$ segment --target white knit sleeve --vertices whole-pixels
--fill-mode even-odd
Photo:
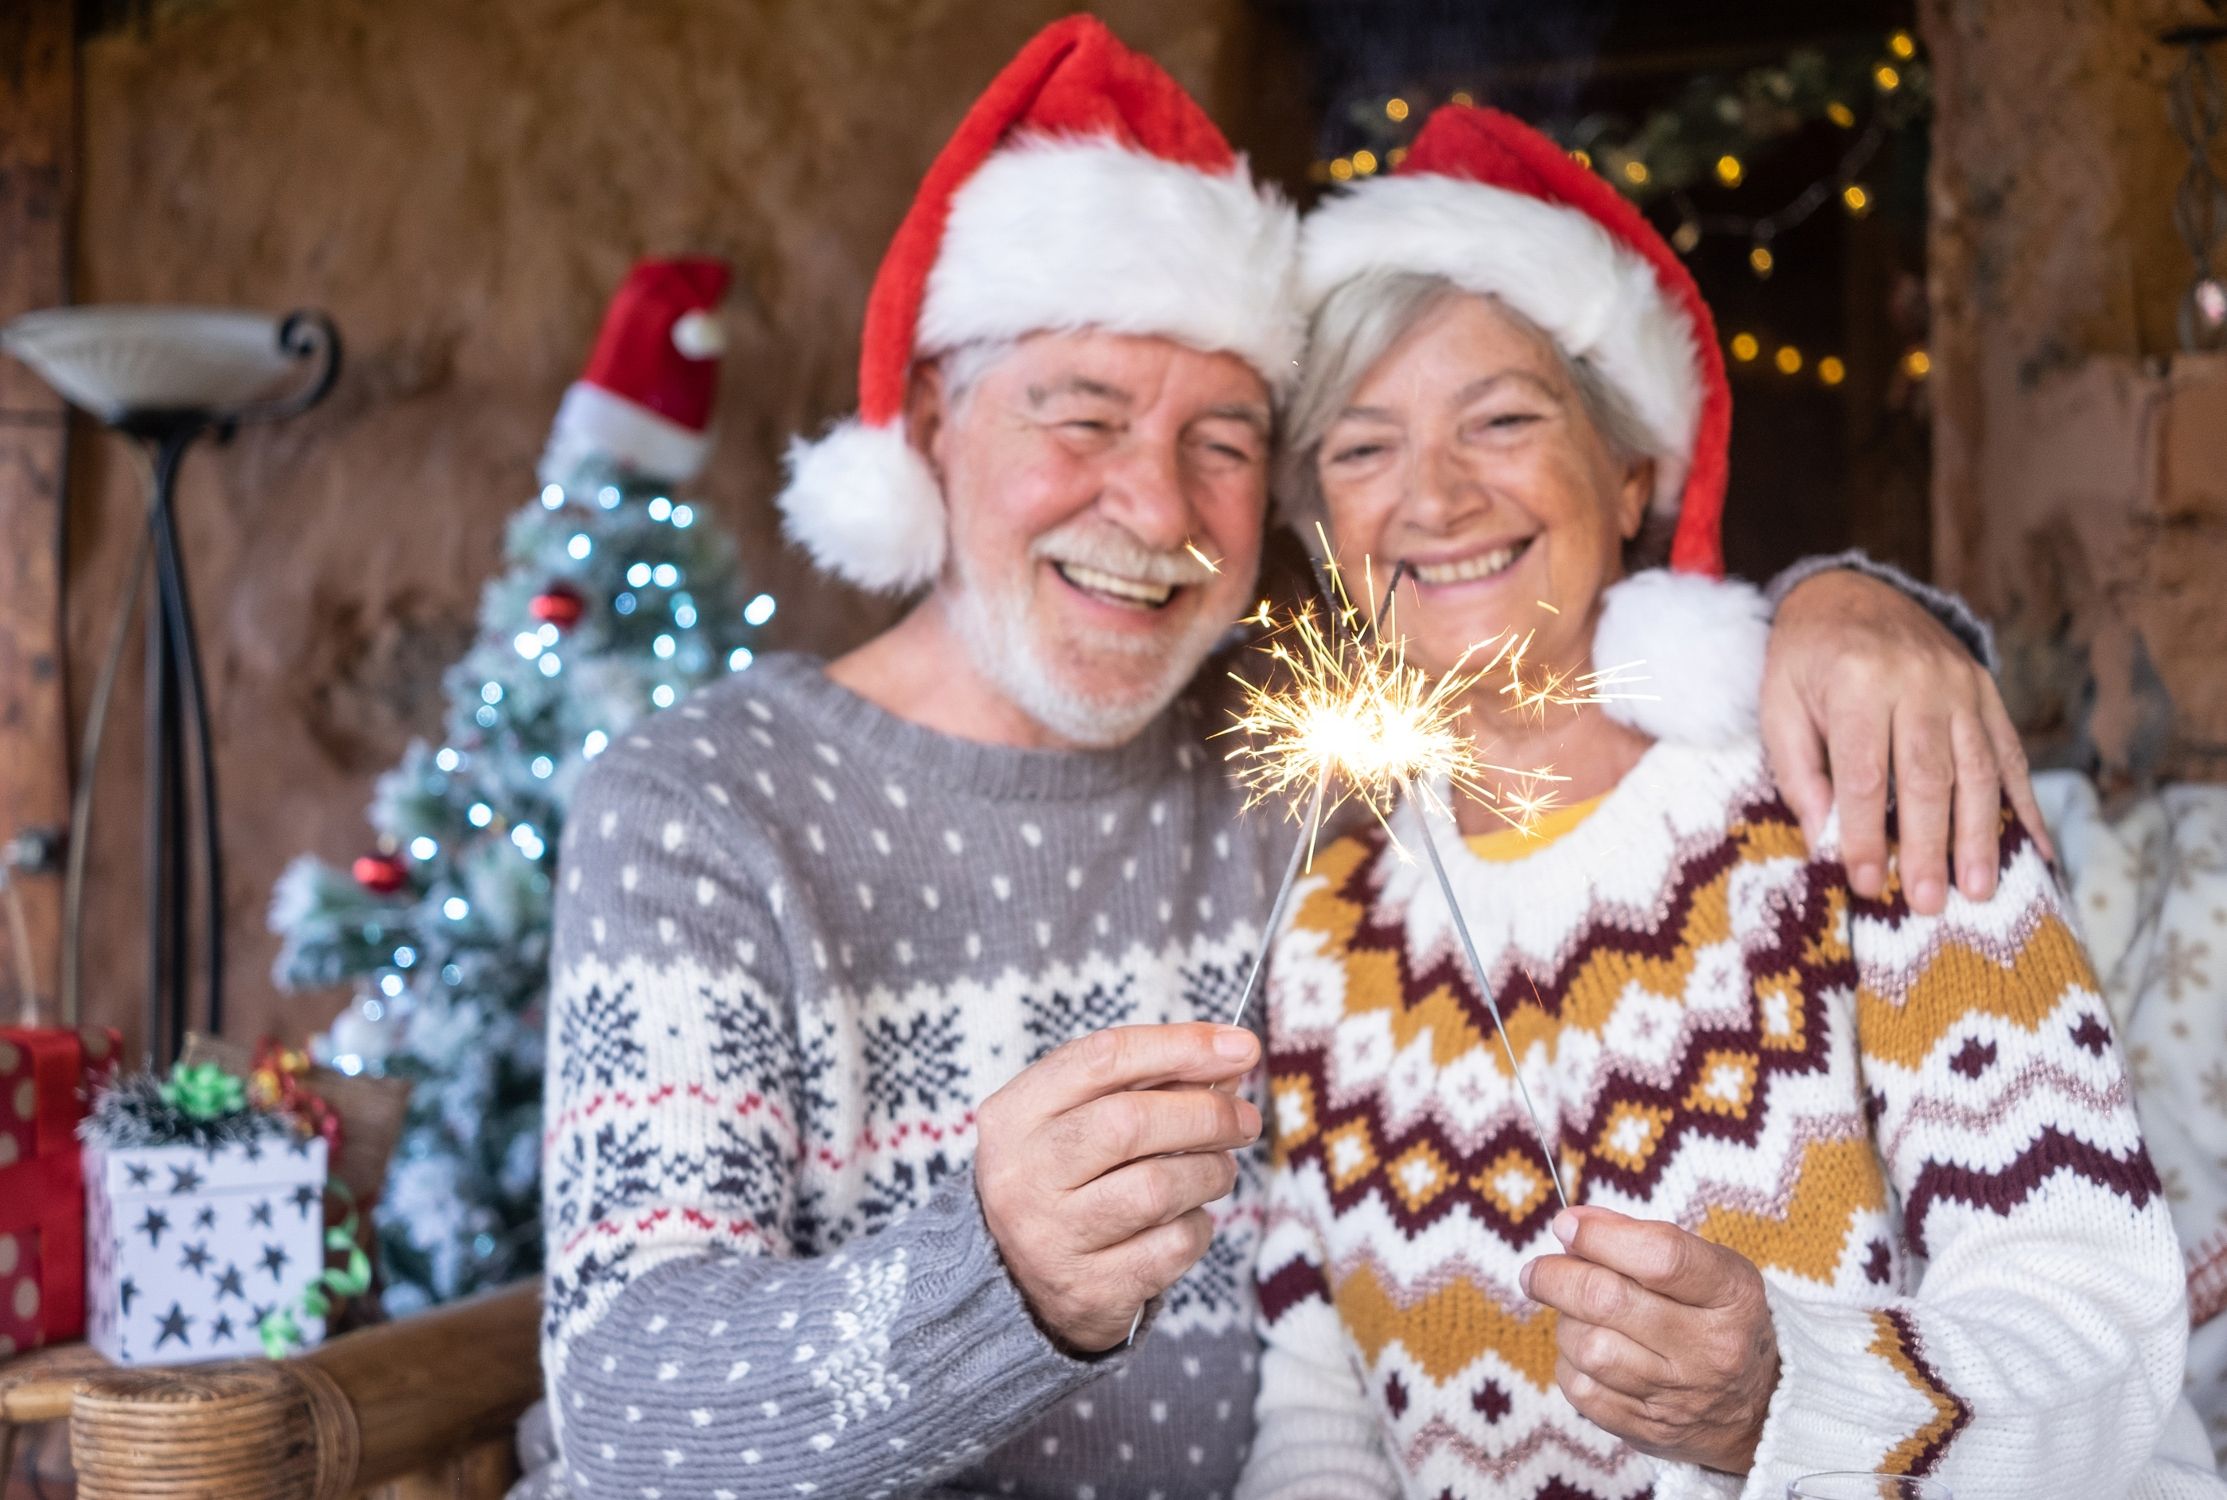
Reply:
[[[2179,1391],[2189,1315],[2172,1224],[2136,1121],[2122,1058],[2093,974],[2066,921],[2054,877],[2022,828],[2006,823],[1999,890],[1977,903],[1952,893],[1943,916],[1918,917],[1899,898],[1853,902],[1847,929],[1855,966],[1854,1020],[1873,1135],[1896,1198],[1916,1279],[1904,1295],[1871,1307],[1827,1302],[1774,1286],[1769,1294],[1782,1371],[1744,1498],[1778,1500],[1790,1479],[1815,1471],[1852,1470],[1934,1476],[1958,1495],[2125,1496],[2149,1463]],[[1697,1470],[1667,1472],[1664,1494],[1712,1493]]]

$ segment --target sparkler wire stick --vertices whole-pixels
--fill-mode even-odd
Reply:
[[[1243,990],[1228,1024],[1240,1026],[1264,968],[1271,944],[1300,871],[1304,865],[1311,864],[1311,855],[1319,830],[1328,774],[1326,769],[1318,775],[1310,807],[1262,931],[1262,936]]]
[[[1263,970],[1273,937],[1279,928],[1281,917],[1302,867],[1311,862],[1311,854],[1319,829],[1328,774],[1326,769],[1318,777],[1309,810],[1268,915],[1243,991],[1228,1024],[1240,1026]],[[1146,1308],[1140,1304],[1124,1342],[1126,1347],[1132,1346]]]
[[[1503,1016],[1437,848],[1425,808],[1411,779],[1402,783],[1421,826],[1421,838],[1476,983],[1492,1015],[1511,1068],[1518,1093],[1527,1112],[1544,1155],[1555,1193],[1564,1208],[1571,1206],[1558,1171],[1555,1150],[1526,1085]]]

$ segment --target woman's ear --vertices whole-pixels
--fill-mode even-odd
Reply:
[[[939,361],[928,360],[915,363],[909,372],[905,411],[905,438],[927,464],[940,485],[945,478],[940,449],[950,411],[947,386]]]
[[[1656,463],[1651,457],[1643,457],[1633,461],[1627,469],[1618,493],[1618,519],[1620,535],[1627,542],[1637,538],[1644,523],[1655,491]]]

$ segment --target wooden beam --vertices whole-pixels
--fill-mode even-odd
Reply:
[[[67,432],[59,399],[19,362],[0,358],[0,846],[29,830],[64,830],[68,822],[69,770],[61,570]],[[73,0],[7,0],[0,4],[0,323],[28,310],[66,302],[74,204],[77,74]],[[58,979],[61,936],[60,878],[50,873],[16,878],[27,921],[32,973],[49,1019]],[[6,924],[0,922],[0,996],[19,1002],[18,962]],[[18,1005],[8,1002],[0,1011],[12,1021]]]

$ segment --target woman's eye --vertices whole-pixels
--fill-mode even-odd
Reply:
[[[1485,419],[1481,425],[1489,430],[1498,431],[1512,431],[1539,421],[1540,417],[1537,413],[1517,412],[1511,412],[1495,415]]]
[[[1385,445],[1378,443],[1357,443],[1332,451],[1331,462],[1337,464],[1361,461],[1378,455],[1385,451]]]
[[[1108,433],[1111,429],[1110,424],[1101,420],[1087,419],[1074,419],[1061,424],[1064,430],[1080,434],[1096,436]]]

